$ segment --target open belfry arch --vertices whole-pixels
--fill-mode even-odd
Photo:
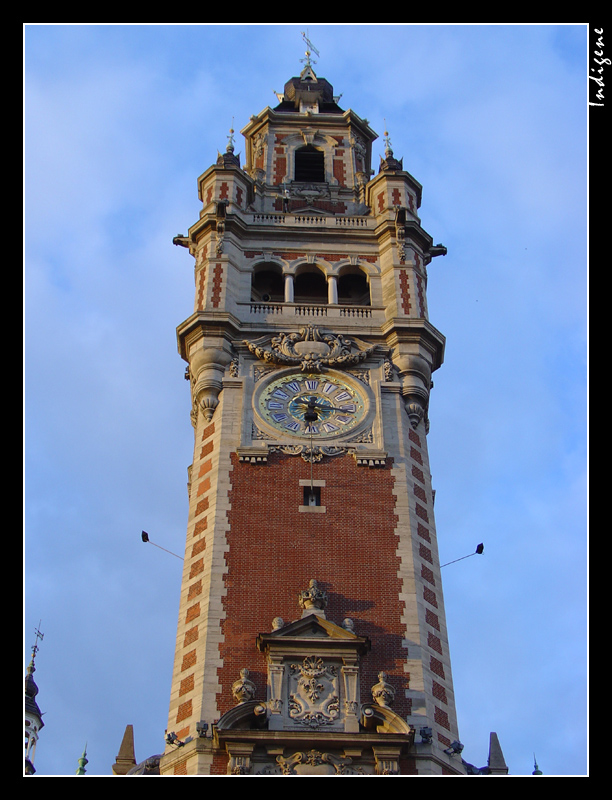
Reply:
[[[177,328],[179,353],[188,365],[195,444],[189,475],[189,517],[165,752],[149,770],[164,775],[462,775],[468,771],[461,758],[435,526],[427,440],[431,375],[443,362],[444,338],[429,321],[426,301],[427,269],[432,257],[446,253],[420,226],[421,186],[394,156],[387,137],[385,156],[372,170],[372,144],[378,135],[353,110],[342,110],[329,82],[316,75],[308,54],[302,75],[289,79],[276,105],[252,117],[244,128],[246,162],[235,154],[233,130],[227,148],[197,181],[202,210],[196,223],[173,242],[188,249],[195,262],[195,302],[192,314]]]

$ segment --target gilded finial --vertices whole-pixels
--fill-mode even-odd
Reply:
[[[227,152],[234,153],[234,130],[233,126],[234,122],[234,118],[232,118],[232,126],[230,127],[230,131],[227,137],[228,139]]]
[[[385,157],[389,157],[393,156],[393,152],[391,146],[391,142],[388,131],[386,129],[386,119],[384,120],[385,124],[384,138],[385,144]]]

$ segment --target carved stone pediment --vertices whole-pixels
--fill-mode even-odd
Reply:
[[[329,641],[329,646],[333,648],[333,643],[338,640],[343,640],[356,648],[361,655],[370,649],[370,643],[368,637],[360,637],[348,626],[341,626],[313,613],[304,616],[300,619],[282,626],[268,634],[259,634],[257,641],[259,649],[263,651],[270,648],[275,649],[277,640],[284,640],[287,644],[291,643],[296,644],[305,639],[322,639]],[[280,647],[284,646],[281,642]]]
[[[315,613],[311,613],[292,623],[279,627],[268,634],[260,634],[257,640],[258,648],[266,654],[268,665],[268,727],[273,730],[310,731],[324,730],[349,732],[359,731],[359,658],[370,649],[368,638],[358,636],[350,627],[339,626]]]
[[[309,324],[296,332],[281,332],[272,336],[265,336],[253,341],[244,340],[244,343],[257,358],[265,362],[290,366],[299,365],[303,372],[318,372],[326,366],[338,369],[351,367],[363,361],[379,349],[379,345],[371,345],[355,337],[349,338],[329,332]]]

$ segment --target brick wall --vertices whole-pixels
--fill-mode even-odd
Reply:
[[[301,513],[298,509],[303,503],[303,490],[298,481],[310,478],[310,465],[297,457],[271,453],[267,465],[254,465],[234,462],[231,481],[227,565],[225,612],[220,648],[224,666],[218,670],[222,691],[218,699],[221,714],[234,705],[230,685],[238,678],[240,669],[246,666],[258,690],[257,696],[265,699],[266,669],[264,657],[256,650],[255,639],[260,632],[269,632],[276,615],[289,622],[302,616],[296,597],[313,577],[330,595],[326,617],[339,625],[347,615],[355,621],[355,633],[371,638],[372,649],[362,662],[362,702],[371,701],[370,690],[380,670],[386,671],[397,692],[394,710],[403,715],[410,713],[403,691],[406,686],[403,611],[399,597],[401,586],[397,574],[399,565],[391,467],[373,470],[358,466],[350,455],[328,458],[314,466],[314,479],[325,481],[321,498],[326,513]]]

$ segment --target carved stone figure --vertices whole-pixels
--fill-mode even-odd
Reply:
[[[238,703],[243,703],[253,699],[255,694],[256,688],[254,683],[249,678],[249,669],[243,668],[240,672],[240,678],[235,681],[232,686],[232,694]]]
[[[391,684],[386,680],[387,676],[385,672],[381,672],[378,674],[379,682],[373,686],[371,690],[373,698],[378,705],[382,707],[388,707],[393,703],[395,696],[395,690]]]
[[[319,588],[316,580],[310,580],[308,589],[300,590],[298,598],[300,606],[306,613],[317,613],[317,611],[324,611],[327,605],[328,599],[327,593],[322,589]]]

